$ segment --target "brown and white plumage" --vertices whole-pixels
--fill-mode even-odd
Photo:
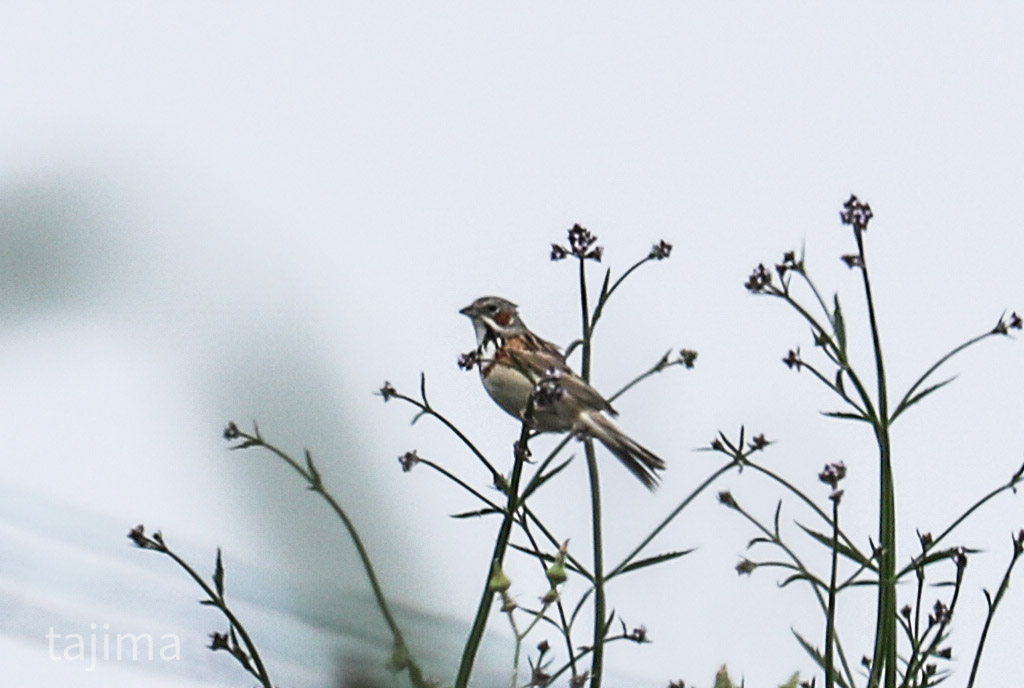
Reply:
[[[473,321],[477,339],[477,362],[484,387],[495,402],[508,413],[522,420],[538,385],[549,381],[557,387],[558,393],[550,403],[535,403],[531,420],[535,428],[542,432],[573,432],[590,436],[598,440],[650,489],[657,487],[658,472],[667,466],[662,459],[623,433],[607,415],[618,415],[609,402],[584,380],[574,373],[557,346],[539,337],[527,328],[518,314],[517,306],[503,298],[490,296],[481,298],[459,311]]]

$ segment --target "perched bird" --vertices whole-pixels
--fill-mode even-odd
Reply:
[[[597,439],[651,490],[655,489],[659,477],[656,472],[667,467],[662,459],[623,433],[607,416],[618,414],[606,399],[571,369],[557,346],[537,336],[522,321],[514,304],[500,297],[481,297],[459,312],[471,319],[476,332],[477,348],[470,357],[468,365],[477,365],[485,389],[498,405],[517,419],[524,420],[532,397],[533,401],[531,423],[539,432],[574,432]]]

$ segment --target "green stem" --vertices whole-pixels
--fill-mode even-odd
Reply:
[[[483,636],[495,593],[490,588],[490,581],[494,565],[501,566],[507,549],[512,528],[518,508],[518,491],[526,455],[527,441],[529,437],[529,423],[524,421],[519,439],[516,446],[513,473],[508,485],[507,505],[504,517],[487,571],[484,587],[472,627],[464,649],[455,685],[456,688],[468,688],[474,664]],[[527,415],[528,419],[532,414],[532,408],[528,408]]]
[[[600,482],[596,454],[592,440],[586,439],[585,446],[591,489],[593,547],[594,609],[594,634],[591,673],[591,688],[600,688],[603,674],[604,638],[606,622],[606,599],[603,548]]]
[[[241,638],[248,654],[255,666],[255,671],[250,669],[250,673],[257,677],[265,688],[272,688],[272,683],[255,644],[251,639],[246,630],[228,607],[225,599],[213,590],[188,563],[165,545],[161,540],[157,549],[171,558],[200,586],[207,595],[210,602],[220,610],[228,620],[231,628],[235,630]]]
[[[825,669],[825,688],[834,688],[835,682],[833,661],[836,611],[838,560],[838,540],[840,531],[839,524],[839,497],[834,494],[832,499],[833,503],[833,545],[831,549],[831,569],[828,596],[828,606],[826,620],[826,630],[824,659]]]
[[[997,609],[1009,585],[1011,574],[1021,555],[1024,551],[1021,546],[1024,539],[1024,532],[1021,535],[1014,539],[1014,553],[1004,575],[994,599],[985,591],[986,599],[988,603],[988,611],[972,666],[967,688],[973,688],[983,651],[991,624]]]
[[[604,641],[606,609],[606,597],[604,571],[602,513],[601,503],[600,480],[596,454],[592,440],[588,439],[584,441],[591,491],[592,530],[593,548],[594,616],[593,648],[591,670],[591,688],[600,688],[603,675]],[[586,383],[590,381],[592,323],[590,319],[585,266],[585,259],[579,258],[579,275],[583,338],[582,349],[581,376]],[[615,285],[621,283],[625,275]]]
[[[881,551],[879,557],[879,593],[877,610],[875,646],[868,686],[876,686],[884,679],[884,688],[895,688],[898,674],[897,658],[896,541],[895,495],[889,429],[889,421],[886,378],[879,330],[865,255],[862,230],[854,230],[861,262],[861,270],[868,309],[876,369],[877,387],[877,412],[874,417],[875,434],[879,449],[880,467],[880,499],[879,538]]]

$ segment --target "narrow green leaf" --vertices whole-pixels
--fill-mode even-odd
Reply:
[[[871,563],[848,546],[843,543],[834,541],[833,538],[822,533],[813,530],[797,522],[798,526],[814,539],[831,550],[834,546],[839,554],[861,565],[867,566],[873,570]]]
[[[840,419],[846,419],[858,421],[869,422],[869,419],[860,414],[850,412],[836,411],[832,411],[828,412],[821,412],[822,415],[829,417]]]
[[[539,552],[529,548],[509,542],[509,546],[528,555],[539,559],[546,563],[550,563],[555,560],[555,556],[543,552]],[[568,562],[565,563],[568,567]]]
[[[780,589],[786,587],[792,583],[803,580],[815,584],[821,583],[809,575],[802,573],[797,573],[790,576],[777,585]]]
[[[313,461],[310,451],[307,449],[304,450],[307,469],[309,474],[310,481],[313,486],[318,487],[322,486],[322,482],[321,477]]]
[[[222,561],[221,549],[219,547],[217,550],[215,569],[213,576],[213,580],[216,592],[222,599],[224,596],[224,569]]]
[[[845,325],[839,301],[838,294],[834,294],[834,303],[835,307],[833,315],[833,325],[835,334],[840,350],[845,355],[847,346]]]
[[[583,608],[588,598],[593,592],[594,588],[592,586],[582,594],[570,617],[570,627],[575,622],[576,618]]]
[[[485,516],[491,514],[499,514],[504,512],[500,510],[489,507],[482,509],[458,513],[456,514],[451,514],[450,517],[456,519],[461,519]]]
[[[904,400],[892,415],[890,419],[890,424],[903,412],[916,403],[920,401],[925,397],[955,380],[959,376],[953,376],[941,382],[930,386],[926,388],[909,398]]]
[[[681,557],[693,552],[695,548],[685,550],[668,552],[632,562],[611,576],[606,579],[611,580],[614,576],[650,566]]]
[[[817,664],[819,668],[823,671],[825,670],[825,662],[822,653],[801,636],[795,629],[790,629],[801,646],[811,657]],[[837,685],[843,688],[848,688],[847,684],[840,673],[833,669],[833,677]]]

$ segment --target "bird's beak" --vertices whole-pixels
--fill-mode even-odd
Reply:
[[[472,305],[465,307],[458,312],[468,317],[472,317],[473,309]]]

